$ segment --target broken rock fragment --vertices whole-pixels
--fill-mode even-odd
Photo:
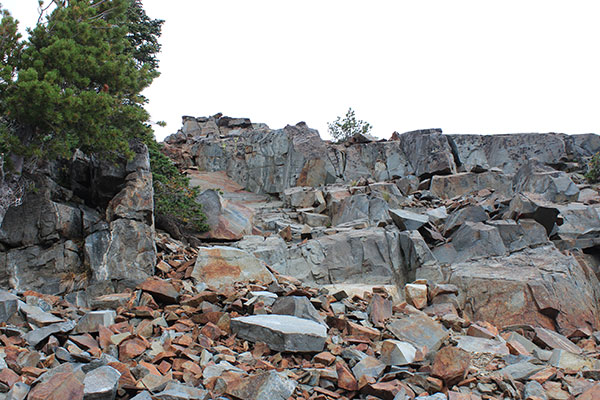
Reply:
[[[324,326],[314,321],[286,315],[255,315],[253,316],[233,318],[231,321],[231,328],[233,333],[237,334],[240,338],[254,342],[265,342],[271,350],[279,351],[302,352],[318,352],[322,351],[327,337],[327,332]]]

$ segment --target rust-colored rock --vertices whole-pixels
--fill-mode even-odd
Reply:
[[[385,323],[392,315],[392,302],[379,294],[375,293],[372,298],[368,308],[369,317],[372,323],[377,327],[384,327]]]
[[[83,383],[84,375],[82,371],[72,372],[59,372],[46,381],[38,383],[30,392],[28,398],[30,400],[82,400],[84,395],[84,385]]]
[[[471,357],[467,351],[454,347],[444,347],[436,354],[432,369],[431,374],[440,378],[450,387],[452,385],[464,379],[466,373],[470,365]]]
[[[139,285],[138,288],[144,291],[149,293],[153,296],[155,300],[159,302],[168,304],[172,304],[176,303],[179,297],[179,293],[171,283],[167,281],[155,277],[151,277]]]
[[[234,283],[241,282],[257,281],[267,284],[272,282],[274,278],[262,262],[252,255],[242,250],[232,247],[217,246],[213,247],[202,247],[198,249],[198,257],[191,276],[199,282],[204,282],[210,288],[223,291],[232,290]]]
[[[142,354],[147,348],[146,343],[142,339],[138,337],[132,336],[119,344],[119,356],[121,361],[125,361],[133,359],[138,356]]]
[[[358,383],[356,379],[351,371],[344,361],[338,361],[336,364],[336,371],[338,375],[338,386],[343,389],[350,391],[354,391],[358,390]]]

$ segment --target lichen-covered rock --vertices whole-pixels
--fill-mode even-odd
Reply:
[[[202,247],[198,249],[198,256],[191,275],[196,281],[205,283],[208,287],[220,290],[224,290],[231,287],[236,282],[240,282],[259,281],[267,284],[273,281],[273,276],[262,262],[252,255],[245,251],[236,248],[223,246],[217,246],[213,247]]]

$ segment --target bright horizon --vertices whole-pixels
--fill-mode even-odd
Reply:
[[[507,1],[500,4],[477,1],[380,1],[367,3],[355,0],[318,2],[310,0],[299,3],[259,0],[250,2],[235,0],[217,2],[181,0],[167,4],[158,0],[142,0],[149,17],[166,19],[161,40],[163,48],[159,57],[161,75],[145,93],[150,101],[147,107],[154,121],[166,120],[167,128],[155,127],[158,140],[180,129],[182,115],[209,116],[220,112],[231,117],[248,117],[254,122],[265,122],[273,129],[303,121],[327,138],[327,123],[344,114],[352,106],[357,117],[371,123],[374,136],[388,138],[394,131],[403,132],[417,129],[442,128],[445,133],[484,134],[535,132],[559,132],[573,134],[599,132],[600,56],[598,50],[600,3],[592,1],[565,2],[532,0],[527,2]],[[0,0],[21,23],[21,28],[33,25],[37,19],[37,0]]]

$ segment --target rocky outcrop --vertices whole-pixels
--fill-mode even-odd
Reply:
[[[29,192],[20,206],[9,209],[0,228],[0,241],[3,250],[0,254],[0,278],[3,287],[20,290],[35,289],[45,293],[57,294],[85,288],[91,285],[100,287],[102,291],[124,285],[132,286],[153,274],[156,256],[154,233],[152,180],[147,150],[144,145],[132,145],[136,157],[127,162],[115,163],[95,161],[78,152],[70,162],[51,164],[38,175],[34,177],[36,189]]]

